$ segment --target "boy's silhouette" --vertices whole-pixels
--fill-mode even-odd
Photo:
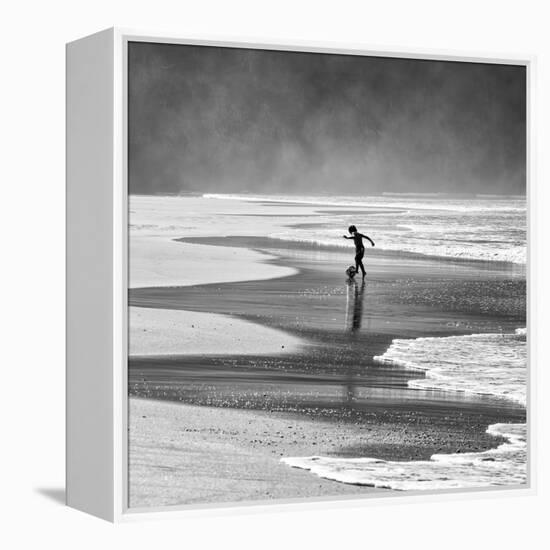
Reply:
[[[371,238],[358,232],[355,225],[351,225],[348,229],[349,233],[353,236],[348,237],[347,235],[342,236],[346,239],[353,239],[356,249],[355,261],[356,267],[356,272],[359,272],[359,269],[361,269],[362,275],[365,278],[366,272],[362,262],[365,250],[362,239],[364,238],[368,240],[374,248],[375,244]]]

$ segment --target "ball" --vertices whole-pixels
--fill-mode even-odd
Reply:
[[[356,271],[355,266],[349,266],[346,270],[346,274],[349,278],[353,278],[356,274]]]

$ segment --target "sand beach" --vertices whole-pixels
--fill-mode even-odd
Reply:
[[[375,458],[384,461],[428,461],[433,454],[479,453],[502,445],[507,439],[486,432],[489,425],[526,422],[524,405],[489,394],[409,386],[412,379],[424,379],[427,373],[378,361],[396,339],[511,333],[525,325],[525,265],[465,258],[438,258],[376,249],[367,253],[365,281],[346,282],[343,270],[353,256],[348,250],[277,238],[286,227],[329,214],[357,216],[357,207],[345,209],[323,205],[196,198],[131,197],[129,415],[130,507],[182,505],[350,495],[366,496],[389,490],[326,479],[280,461],[287,457]]]

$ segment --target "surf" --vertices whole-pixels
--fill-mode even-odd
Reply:
[[[521,485],[527,483],[527,427],[526,423],[510,424],[500,423],[488,426],[487,433],[506,441],[495,448],[481,452],[435,454],[425,461],[389,461],[368,457],[346,458],[315,456],[307,457],[288,457],[281,459],[286,465],[308,470],[324,478],[347,483],[399,490],[430,490]],[[496,333],[409,339],[395,339],[384,354],[373,358],[376,362],[425,372],[427,377],[408,381],[408,385],[413,388],[477,394],[526,406],[527,370],[527,328],[518,328],[513,334]]]
[[[344,248],[341,237],[342,229],[353,223],[373,236],[380,250],[459,260],[471,260],[489,262],[504,262],[525,266],[527,257],[526,236],[526,204],[524,199],[514,197],[490,198],[461,198],[444,196],[392,195],[365,197],[280,196],[276,195],[227,195],[209,193],[204,198],[247,202],[267,208],[287,207],[296,209],[296,218],[283,222],[279,221],[277,229],[269,233],[269,237],[282,241],[307,244],[317,248]],[[316,217],[315,228],[299,220],[311,221],[311,217],[304,219],[305,214]]]

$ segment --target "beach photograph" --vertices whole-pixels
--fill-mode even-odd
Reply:
[[[128,49],[128,505],[130,509],[371,498],[440,492],[528,487],[528,428],[526,124],[526,66],[515,65],[130,41]]]

